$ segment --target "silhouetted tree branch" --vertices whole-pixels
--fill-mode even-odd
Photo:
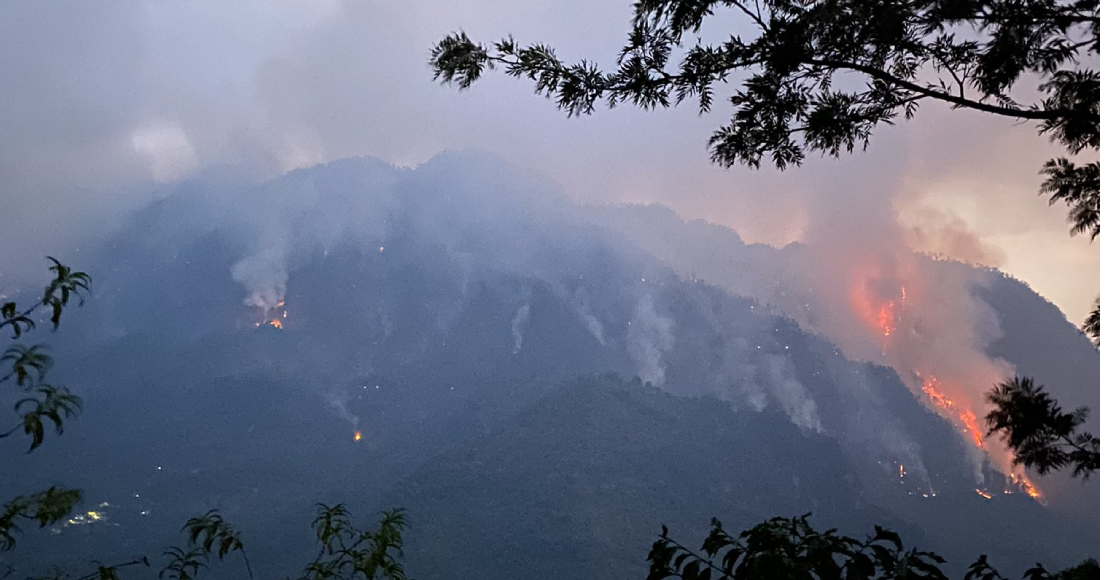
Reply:
[[[1077,431],[1088,415],[1088,408],[1082,407],[1067,413],[1038,385],[1029,378],[1015,377],[995,386],[987,395],[987,401],[996,407],[985,416],[989,435],[998,433],[1015,455],[1014,462],[1029,467],[1043,474],[1073,465],[1075,476],[1088,477],[1100,469],[1099,439],[1091,434]]]
[[[734,536],[725,531],[720,521],[713,518],[711,530],[698,553],[673,540],[665,527],[648,554],[649,570],[647,580],[678,578],[682,580],[764,580],[773,579],[864,580],[894,578],[916,580],[948,580],[940,567],[946,561],[936,554],[911,548],[907,550],[898,534],[880,527],[862,541],[838,534],[834,530],[818,531],[809,526],[808,515],[795,518],[772,518]],[[1090,559],[1075,568],[1052,574],[1040,565],[1027,571],[1022,577],[1028,580],[1083,580],[1099,578],[1099,565]],[[988,563],[986,556],[982,555],[966,571],[964,580],[1008,580]]]

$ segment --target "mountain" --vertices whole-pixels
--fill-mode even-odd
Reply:
[[[814,522],[860,535],[877,523],[894,528],[911,545],[942,551],[958,571],[980,552],[1013,574],[1041,560],[1057,568],[1097,554],[1096,516],[1061,504],[1042,505],[1008,482],[995,459],[975,449],[956,423],[922,397],[896,359],[876,360],[849,351],[863,344],[819,321],[831,315],[823,305],[810,316],[764,290],[778,281],[816,290],[829,305],[817,279],[800,278],[809,249],[744,246],[733,233],[647,208],[590,208],[571,205],[553,186],[483,154],[455,152],[408,170],[369,159],[342,160],[250,185],[217,172],[174,186],[122,228],[87,266],[97,282],[94,298],[52,340],[59,378],[87,399],[85,415],[33,455],[6,445],[0,491],[6,497],[56,483],[83,487],[90,518],[21,538],[15,566],[51,561],[79,570],[91,560],[157,554],[174,542],[184,519],[215,507],[242,529],[254,566],[266,575],[292,574],[314,555],[309,525],[315,502],[344,502],[368,524],[380,508],[408,507],[413,524],[405,539],[409,570],[427,578],[641,576],[643,557],[662,523],[698,540],[711,516],[743,528],[771,516],[815,513]],[[997,279],[967,292],[966,306],[979,295],[1007,320],[1065,337],[1054,353],[1095,362],[1043,300],[1020,284],[969,266],[939,262],[926,267]],[[1039,338],[1012,337],[985,342],[1001,361],[1029,357]],[[1053,383],[1082,385],[1084,369],[1054,366]],[[919,340],[940,328],[919,317],[898,315]],[[663,227],[662,236],[644,239],[635,227]]]
[[[1085,428],[1099,434],[1099,390],[1100,360],[1098,351],[1057,307],[1034,292],[1027,284],[995,269],[923,257],[905,256],[916,263],[910,269],[922,271],[925,278],[952,282],[942,285],[932,300],[955,306],[951,311],[931,309],[930,315],[951,320],[931,336],[936,345],[920,344],[921,356],[950,367],[979,352],[992,361],[1004,363],[999,381],[1013,372],[1036,379],[1067,409],[1082,407],[1090,409]],[[745,244],[732,229],[699,220],[686,221],[664,206],[632,206],[592,208],[591,220],[619,232],[626,241],[641,246],[685,277],[701,278],[735,294],[752,296],[797,320],[804,328],[828,334],[828,325],[820,323],[820,312],[837,307],[813,289],[836,286],[835,271],[820,267],[821,260],[835,260],[836,254],[824,253],[823,257],[799,243],[780,248],[757,244]],[[1099,481],[1095,476],[1086,483],[1070,477],[1067,471],[1036,478],[1051,507],[1093,527],[1100,510]],[[845,328],[829,337],[846,347],[862,347]],[[867,358],[890,365],[888,357],[879,358],[876,344]],[[886,249],[879,259],[899,260],[896,250]],[[965,349],[945,349],[944,343],[965,342]],[[980,393],[991,384],[978,381],[970,387]],[[858,321],[843,320],[846,326],[859,326]],[[971,335],[985,335],[979,340],[969,341]],[[845,249],[849,254],[859,254],[859,250]]]

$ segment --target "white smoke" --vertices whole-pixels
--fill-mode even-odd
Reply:
[[[288,253],[287,244],[277,237],[253,254],[235,263],[231,268],[231,276],[246,288],[248,293],[243,302],[247,305],[262,309],[274,308],[285,296],[288,279]]]
[[[766,385],[770,394],[776,399],[792,422],[802,429],[809,431],[820,432],[822,428],[816,405],[803,385],[795,378],[794,371],[788,358],[775,355],[766,355],[762,363],[766,374]]]
[[[528,322],[530,315],[530,304],[526,303],[517,310],[511,324],[511,334],[514,346],[513,350],[513,354],[518,354],[522,347],[524,338],[523,333],[524,326]]]
[[[359,421],[359,417],[347,408],[348,397],[341,394],[336,391],[329,391],[326,396],[329,405],[338,412],[339,416],[350,423],[353,428],[357,429]]]
[[[751,358],[754,354],[748,340],[740,337],[729,341],[723,354],[724,368],[721,374],[720,381],[724,385],[719,397],[732,402],[744,401],[755,412],[760,412],[768,406],[769,401],[766,393],[755,376],[756,366],[751,363]]]
[[[673,345],[673,319],[658,313],[652,295],[646,294],[635,305],[631,319],[628,323],[627,342],[627,350],[643,381],[659,386],[664,384],[666,367],[663,358]]]
[[[600,320],[592,313],[589,296],[585,288],[580,286],[570,299],[584,327],[588,330],[601,346],[606,346],[607,342],[604,327]]]
[[[612,208],[591,209],[592,218],[663,260],[683,277],[695,276],[741,296],[750,297],[796,321],[803,329],[820,334],[839,346],[847,357],[892,367],[917,398],[930,405],[915,372],[938,376],[946,394],[961,407],[983,409],[985,389],[1015,372],[1007,362],[986,355],[987,347],[1003,335],[994,309],[977,296],[976,290],[989,277],[967,266],[936,261],[910,250],[887,197],[854,203],[844,196],[838,197],[814,211],[805,233],[806,244],[777,249],[746,245],[728,229],[702,222],[685,222],[669,212],[638,208],[639,221],[628,212]],[[1010,467],[1007,455],[999,445],[987,445],[1002,470]],[[880,308],[893,303],[887,317],[893,326],[888,337],[879,326]],[[798,408],[795,388],[787,403]],[[810,414],[801,414],[801,421],[811,424]],[[849,227],[853,222],[866,224],[857,230]],[[984,461],[983,453],[977,453],[977,462]]]
[[[246,288],[245,304],[259,308],[273,308],[286,294],[290,271],[303,265],[314,256],[326,255],[342,241],[356,241],[370,253],[376,253],[388,229],[394,207],[393,188],[399,176],[396,170],[380,162],[366,159],[353,159],[330,164],[332,180],[322,179],[323,171],[295,171],[235,199],[228,209],[240,214],[255,238],[250,252],[231,267],[231,276]]]

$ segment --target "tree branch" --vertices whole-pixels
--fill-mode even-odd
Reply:
[[[5,438],[13,434],[18,431],[22,424],[17,424],[16,426],[6,432],[0,433],[0,439]]]
[[[239,550],[242,554],[249,580],[253,580],[253,572],[243,546]]]
[[[149,564],[146,558],[142,557],[123,563],[111,566],[99,566],[99,568],[110,568],[114,570],[140,564],[148,566]],[[77,580],[95,580],[100,577],[100,569],[97,571],[78,578]]]
[[[759,9],[756,1],[756,9],[759,12],[753,12],[750,10],[738,0],[732,0],[732,4],[739,8],[742,12],[751,18],[764,32],[768,32],[769,28],[761,18],[761,12]]]
[[[696,560],[706,565],[711,569],[717,571],[725,577],[730,578],[732,577],[731,573],[709,559],[694,552],[690,549],[670,538],[664,537],[665,542],[674,546],[679,550],[684,552]]]
[[[1099,451],[1094,451],[1083,446],[1075,442],[1067,435],[1062,435],[1061,438],[1064,441],[1070,446],[1079,451],[1086,454],[1099,454]]]
[[[13,325],[22,318],[27,318],[36,310],[45,305],[41,300],[21,313],[17,313],[13,318],[0,320],[0,330],[4,327]]]
[[[804,63],[831,68],[852,70],[863,73],[877,79],[932,98],[952,103],[958,106],[999,115],[1024,119],[1043,120],[1053,120],[1078,116],[1075,111],[1060,109],[1039,110],[1010,108],[993,105],[965,98],[919,85],[895,76],[885,71],[869,66],[856,63],[826,59],[806,59]]]

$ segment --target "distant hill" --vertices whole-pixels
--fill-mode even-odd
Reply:
[[[699,539],[712,515],[741,528],[768,517],[813,512],[817,523],[863,534],[875,522],[894,528],[911,544],[944,552],[957,567],[981,552],[1012,575],[1039,561],[1059,567],[1099,553],[1095,515],[1058,505],[1042,506],[1014,488],[983,500],[975,488],[1001,485],[1002,475],[975,455],[956,427],[929,408],[892,368],[853,357],[759,289],[736,285],[746,279],[763,286],[783,268],[796,268],[801,250],[743,246],[729,230],[683,221],[665,210],[577,208],[550,185],[479,153],[444,154],[415,169],[398,169],[369,158],[331,163],[250,186],[217,173],[178,185],[127,224],[90,265],[97,293],[53,340],[58,378],[86,397],[86,415],[32,456],[10,445],[0,450],[2,497],[56,483],[83,487],[88,508],[106,517],[27,535],[17,556],[23,564],[47,561],[74,566],[141,553],[158,555],[189,516],[215,506],[245,530],[245,540],[262,575],[293,574],[309,557],[313,503],[344,501],[368,523],[379,508],[408,507],[414,525],[405,539],[410,571],[423,578],[640,577],[645,554],[662,522],[687,539]],[[1015,322],[1059,336],[1044,376],[1059,389],[1083,388],[1096,358],[1047,304],[1021,284],[989,272],[995,281],[977,292],[998,309],[1015,335],[991,345],[1016,366],[1033,357],[1044,339],[1020,335]],[[649,224],[673,245],[637,235],[626,224]]]
[[[470,577],[599,578],[642,577],[646,552],[664,523],[677,539],[699,545],[714,514],[727,525],[745,528],[774,515],[813,513],[816,526],[837,526],[856,536],[870,532],[876,523],[898,529],[909,544],[937,550],[952,560],[948,568],[959,572],[976,557],[976,539],[995,561],[1017,564],[1063,550],[1037,535],[1023,531],[1053,524],[1043,511],[1026,499],[992,504],[968,492],[927,499],[871,498],[860,486],[857,471],[835,439],[801,432],[778,413],[738,413],[715,399],[682,399],[634,382],[608,376],[576,380],[557,389],[492,433],[456,444],[400,483],[387,495],[387,504],[409,506],[415,525],[408,559],[419,576],[432,579]]]

